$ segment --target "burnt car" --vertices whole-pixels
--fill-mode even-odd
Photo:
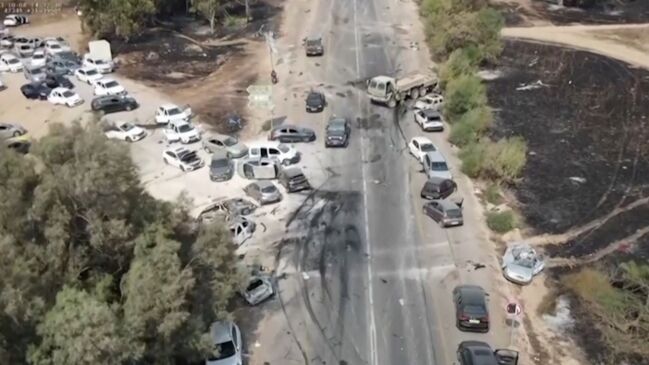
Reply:
[[[125,95],[111,95],[107,96],[102,96],[94,98],[91,103],[91,107],[93,111],[101,111],[105,113],[111,113],[115,112],[128,111],[136,109],[139,105],[136,100],[132,97]]]
[[[451,179],[447,179],[442,177],[432,176],[427,180],[422,188],[420,195],[423,199],[432,200],[438,200],[447,199],[455,203],[457,206],[461,208],[463,203],[463,198],[458,193],[457,184]]]
[[[219,198],[200,211],[198,215],[198,220],[202,222],[210,222],[219,217],[225,218],[229,217],[244,216],[251,214],[257,209],[257,205],[246,199],[240,198]]]
[[[501,349],[493,350],[487,343],[480,341],[464,341],[459,344],[456,352],[458,361],[460,365],[517,365],[519,356],[517,351],[506,349]]]
[[[278,141],[283,143],[300,142],[307,142],[314,141],[316,138],[315,132],[312,129],[293,125],[280,125],[273,128],[270,132],[269,136],[269,140]]]
[[[308,94],[306,100],[306,112],[322,112],[326,106],[326,102],[325,95],[321,92],[311,90]]]
[[[23,85],[21,88],[21,92],[26,98],[31,99],[47,100],[47,98],[52,90],[52,89],[48,87],[45,83],[41,82],[34,82]]]
[[[345,118],[337,117],[332,117],[329,121],[326,127],[325,147],[347,147],[349,143],[349,140],[351,132],[351,128],[349,122]]]
[[[77,59],[62,58],[61,54],[57,54],[56,58],[52,59],[46,63],[46,68],[48,73],[55,75],[71,75],[80,67],[80,63],[75,60]]]
[[[311,189],[310,184],[300,168],[298,167],[290,167],[288,168],[283,168],[280,172],[278,176],[278,180],[281,185],[286,189],[288,193],[292,193]]]
[[[281,194],[275,185],[271,182],[262,180],[251,183],[244,188],[244,192],[249,196],[257,201],[261,205],[271,204],[279,202],[282,198]]]
[[[322,56],[324,53],[324,49],[323,42],[321,37],[309,37],[304,39],[304,43],[306,54],[306,56]]]
[[[59,87],[63,87],[68,89],[72,89],[74,88],[74,84],[66,77],[62,75],[52,74],[48,74],[45,79],[44,82],[47,86],[53,89]]]
[[[4,141],[5,147],[14,151],[21,154],[25,154],[29,153],[29,150],[31,146],[31,141],[25,136],[19,136],[15,137],[9,138]]]
[[[482,287],[475,285],[462,285],[454,288],[453,292],[453,296],[456,312],[456,326],[462,331],[476,331],[485,333],[489,331],[489,316],[486,301],[486,293]]]

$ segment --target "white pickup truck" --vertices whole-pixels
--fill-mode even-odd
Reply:
[[[185,144],[199,141],[201,137],[200,131],[190,123],[186,121],[182,120],[170,122],[167,126],[163,131],[164,134],[168,142],[174,142],[179,141]]]
[[[387,76],[377,76],[369,80],[367,84],[367,92],[371,101],[375,103],[379,103],[384,104],[391,108],[395,107],[401,102],[408,98],[416,99],[427,94],[437,87],[438,83],[438,77],[434,74],[429,74],[415,73],[400,78],[396,78]]]
[[[174,104],[165,104],[158,107],[155,114],[155,122],[158,124],[166,124],[171,122],[182,121],[189,122],[192,115],[192,111],[188,104],[181,108]]]

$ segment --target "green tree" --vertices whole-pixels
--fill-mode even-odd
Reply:
[[[201,14],[209,21],[211,34],[212,32],[213,34],[215,30],[218,13],[221,7],[221,0],[194,0],[193,3],[194,10]]]
[[[82,12],[82,20],[84,24],[84,28],[89,29],[96,37],[115,37],[123,39],[127,41],[133,37],[138,35],[149,22],[156,13],[156,2],[153,0],[81,0],[80,5]]]
[[[474,75],[462,75],[450,81],[447,86],[444,107],[444,112],[449,122],[454,123],[464,114],[471,110],[481,108],[487,105],[487,101],[486,90],[484,85],[480,79]]]

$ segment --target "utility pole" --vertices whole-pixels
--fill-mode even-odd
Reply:
[[[273,93],[273,89],[274,81],[272,75],[275,75],[273,54],[278,52],[275,46],[274,38],[274,34],[271,30],[264,33],[265,40],[268,47],[270,64],[271,68],[271,82],[270,86],[271,90],[271,96]],[[271,112],[271,121],[270,125],[271,129],[274,128],[274,106],[272,106],[270,110]]]

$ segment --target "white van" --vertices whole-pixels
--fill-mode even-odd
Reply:
[[[257,159],[268,158],[275,159],[283,165],[288,165],[298,163],[300,160],[300,153],[291,146],[281,143],[269,141],[269,142],[258,143],[249,146],[249,159]]]

